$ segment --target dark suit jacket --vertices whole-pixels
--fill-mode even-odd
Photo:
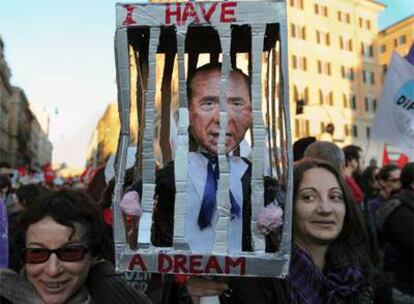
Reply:
[[[155,204],[155,209],[153,213],[153,217],[154,223],[152,227],[152,233],[151,238],[153,245],[161,247],[171,247],[173,239],[175,190],[174,166],[174,162],[170,162],[156,173]],[[252,251],[251,234],[251,204],[250,200],[251,196],[251,164],[246,158],[242,159],[248,164],[248,168],[242,177],[243,201],[243,208],[242,212],[243,220],[242,245],[243,251]],[[269,178],[265,178],[265,191],[264,196],[266,205],[275,199],[277,190],[276,181]],[[266,247],[268,251],[275,251],[276,247],[275,242],[275,235],[270,235],[266,241]]]

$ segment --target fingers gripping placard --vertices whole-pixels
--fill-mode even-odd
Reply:
[[[279,155],[290,155],[282,149],[290,149],[289,136],[277,134],[282,129],[276,125],[278,119],[283,119],[283,131],[290,130],[286,96],[275,91],[279,87],[276,66],[288,67],[277,62],[275,51],[287,29],[281,24],[286,22],[284,2],[193,2],[158,4],[117,4],[117,68],[122,130],[118,148],[117,179],[114,200],[117,268],[121,269],[175,273],[254,276],[282,276],[286,274],[290,250],[286,241],[281,248],[279,236],[291,232],[283,230],[285,226],[290,228],[290,218],[284,218],[284,225],[269,231],[257,220],[263,209],[270,204],[275,208],[283,207],[286,214],[291,215],[291,183],[288,176],[274,172],[288,172],[279,168],[292,166],[290,160],[280,160]],[[124,184],[125,156],[130,140],[128,124],[130,103],[129,94],[131,77],[128,53],[130,47],[136,56],[139,77],[144,85],[132,87],[143,88],[136,101],[144,121],[140,131],[144,136],[138,136],[138,156],[136,169],[138,178],[130,185]],[[142,212],[139,222],[138,249],[133,252],[129,237],[127,244],[125,236],[131,227],[123,227],[121,207],[122,189],[137,189]],[[264,178],[271,179],[272,191],[280,191],[279,196],[264,187]],[[120,43],[122,37],[127,40],[125,46]],[[264,54],[272,54],[266,61]],[[281,101],[273,96],[283,96]],[[261,93],[266,82],[265,94]],[[286,59],[284,54],[278,58]]]

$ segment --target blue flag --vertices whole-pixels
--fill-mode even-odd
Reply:
[[[405,56],[405,60],[406,58],[410,63],[414,65],[414,42],[411,46],[409,53]]]

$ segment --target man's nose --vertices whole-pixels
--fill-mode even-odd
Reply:
[[[59,275],[63,270],[63,268],[61,262],[54,252],[52,253],[48,260],[46,262],[45,268],[44,270],[47,275],[51,277],[53,277]]]

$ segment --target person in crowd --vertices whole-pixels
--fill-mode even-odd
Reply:
[[[12,185],[10,179],[8,175],[0,175],[0,200],[2,201],[6,208],[8,214],[13,213],[15,210],[15,197],[13,192]]]
[[[343,151],[335,144],[331,142],[325,141],[316,141],[307,147],[304,153],[305,158],[306,157],[320,159],[330,163],[340,172],[343,174],[345,165],[345,157]]]
[[[361,158],[362,150],[360,147],[353,145],[349,145],[342,148],[345,156],[345,165],[344,172],[345,180],[351,190],[355,200],[358,204],[362,204],[364,199],[363,193],[360,187],[356,181],[355,176],[360,176],[361,166]]]
[[[11,192],[11,183],[8,175],[0,175],[0,268],[8,268],[9,264],[9,242],[8,238],[9,232],[9,220],[8,218],[9,210],[11,210],[11,206],[13,203]]]
[[[378,167],[372,166],[368,166],[363,170],[360,182],[362,192],[363,190],[364,198],[365,202],[366,202],[378,196],[380,188],[376,177],[380,169]]]
[[[227,299],[222,303],[312,303],[368,303],[372,300],[371,265],[365,250],[365,237],[361,214],[339,171],[329,163],[316,159],[306,158],[295,164],[294,175],[293,242],[290,272],[286,279],[235,278],[225,283],[215,281],[201,277],[192,277],[188,279],[186,285],[193,303],[199,303],[200,296],[215,295],[221,295]]]
[[[400,179],[402,188],[398,193],[392,196],[390,200],[382,204],[378,211],[380,229],[385,240],[391,244],[396,249],[397,255],[396,263],[393,271],[394,279],[393,300],[395,304],[399,304],[414,303],[414,210],[414,163],[412,162],[405,165],[401,172]]]
[[[293,159],[295,162],[300,160],[304,157],[304,153],[308,146],[315,142],[317,138],[313,137],[304,137],[306,138],[301,138],[294,142],[293,147]]]
[[[7,213],[6,208],[2,200],[0,198],[0,269],[7,268],[8,268],[9,264],[9,251],[8,230],[8,217]]]
[[[394,194],[401,188],[400,179],[401,169],[394,164],[389,164],[382,167],[376,176],[376,179],[380,189],[379,194],[374,198],[365,203],[365,214],[367,230],[369,237],[369,251],[372,262],[382,274],[379,284],[378,292],[376,296],[375,303],[390,303],[392,300],[392,278],[391,273],[394,268],[395,261],[398,257],[396,255],[395,250],[391,244],[384,242],[380,233],[377,213],[378,209]]]
[[[103,191],[107,185],[105,179],[105,166],[102,165],[97,168],[94,175],[92,179],[89,183],[86,189],[86,193],[93,197],[96,202],[98,202],[103,192]]]
[[[17,272],[24,266],[20,253],[25,246],[25,233],[24,229],[21,224],[22,217],[24,216],[25,211],[33,206],[34,202],[38,196],[47,191],[45,188],[40,185],[36,184],[21,185],[16,191],[16,195],[17,199],[15,203],[15,210],[17,211],[9,215],[9,249],[10,255],[9,264],[9,268]]]
[[[379,193],[377,197],[367,202],[366,207],[370,215],[372,222],[373,228],[378,229],[378,223],[376,214],[378,210],[384,202],[388,200],[394,194],[398,193],[401,187],[400,177],[401,169],[397,165],[393,164],[388,164],[381,168],[376,176],[377,181],[380,189]]]
[[[25,265],[25,277],[18,281],[16,273],[13,280],[10,272],[0,272],[0,281],[24,286],[20,293],[11,293],[13,286],[3,286],[0,290],[0,296],[4,296],[13,302],[16,298],[20,300],[23,295],[27,298],[19,303],[39,303],[40,300],[47,304],[80,303],[149,303],[148,299],[137,290],[129,286],[127,282],[117,275],[112,264],[102,259],[102,253],[106,245],[102,216],[92,198],[84,192],[71,190],[63,190],[58,192],[50,192],[40,196],[33,207],[28,209],[22,221],[26,234],[26,247],[22,252]],[[1,279],[7,277],[11,280],[5,281]]]

